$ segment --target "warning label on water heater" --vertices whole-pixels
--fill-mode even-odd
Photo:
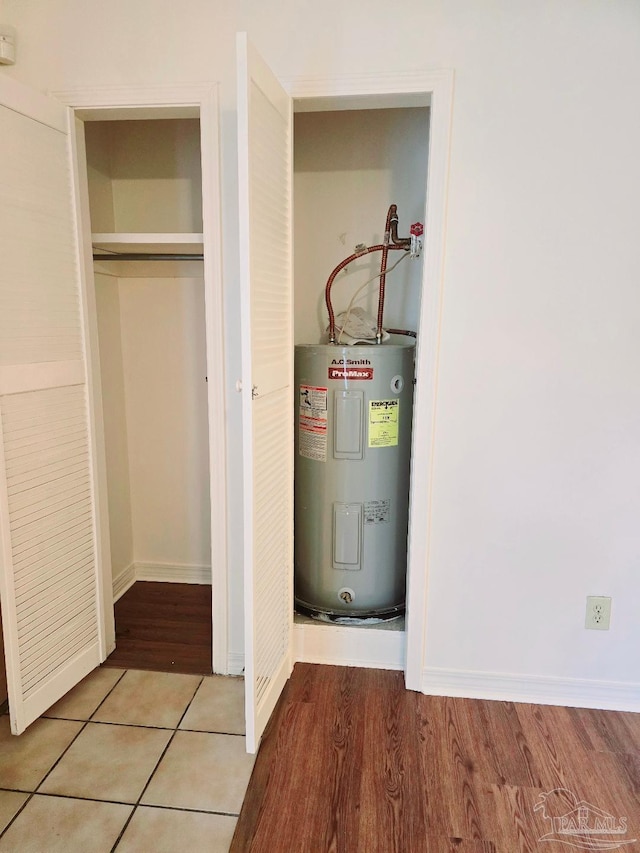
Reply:
[[[399,399],[369,401],[369,437],[368,446],[372,448],[397,446],[399,433]]]
[[[318,461],[326,461],[327,455],[327,387],[299,385],[299,396],[298,447],[300,456]]]

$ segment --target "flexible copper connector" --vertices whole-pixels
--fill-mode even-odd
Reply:
[[[329,321],[329,339],[332,344],[336,343],[335,318],[331,298],[331,290],[335,279],[339,272],[356,259],[370,253],[381,251],[382,253],[379,292],[376,341],[381,344],[384,307],[386,271],[387,265],[388,252],[392,250],[408,250],[412,240],[397,237],[397,229],[398,221],[396,204],[392,204],[389,208],[385,226],[385,238],[384,243],[375,245],[356,252],[345,259],[334,269],[330,275],[325,288],[325,300]]]
[[[384,246],[381,244],[366,248],[360,252],[356,252],[341,262],[332,272],[327,282],[325,289],[325,300],[327,308],[329,320],[329,329],[330,343],[335,343],[335,316],[331,300],[331,289],[334,281],[339,272],[352,262],[363,255],[382,250]]]
[[[391,221],[394,216],[397,222],[397,206],[393,203],[389,208],[386,219],[384,237],[384,247],[382,251],[381,266],[379,281],[379,294],[377,319],[376,340],[379,345],[382,340],[382,331],[384,308],[385,289],[387,262],[391,232]]]

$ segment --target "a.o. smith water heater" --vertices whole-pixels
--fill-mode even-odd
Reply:
[[[296,423],[295,436],[295,596],[297,609],[322,618],[389,618],[404,612],[414,367],[414,343],[394,334],[386,343],[368,345],[297,345],[295,352]]]

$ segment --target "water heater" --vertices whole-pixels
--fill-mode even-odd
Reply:
[[[405,592],[414,365],[414,342],[394,335],[384,344],[348,346],[335,345],[297,345],[295,351],[296,428],[295,433],[295,596],[297,609],[320,618],[390,618],[404,612]]]

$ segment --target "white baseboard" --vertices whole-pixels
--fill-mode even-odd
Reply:
[[[113,598],[114,604],[135,582],[136,578],[135,567],[134,563],[132,563],[121,571],[118,575],[113,578]]]
[[[115,602],[131,587],[136,580],[163,582],[202,584],[211,584],[211,567],[199,565],[173,564],[142,562],[134,562],[116,576],[113,580],[113,597]]]
[[[610,710],[640,712],[640,684],[579,679],[535,676],[521,676],[503,673],[451,670],[432,667],[424,669],[422,676],[422,693],[434,695],[519,702]]]
[[[378,630],[317,624],[296,624],[293,630],[293,649],[294,661],[323,664],[399,670],[404,669],[405,649],[405,633],[401,631]],[[228,652],[228,670],[230,675],[242,675],[244,671],[244,653]]]
[[[245,662],[243,653],[235,652],[229,652],[227,658],[229,675],[234,675],[236,676],[244,674],[244,668]]]
[[[202,565],[174,564],[143,562],[136,561],[134,564],[135,568],[136,580],[166,582],[201,584],[211,584],[211,567]]]
[[[334,625],[309,624],[294,624],[293,633],[293,645],[294,661],[324,664],[398,670],[404,669],[406,636],[404,631],[378,630],[371,628],[346,627]]]

